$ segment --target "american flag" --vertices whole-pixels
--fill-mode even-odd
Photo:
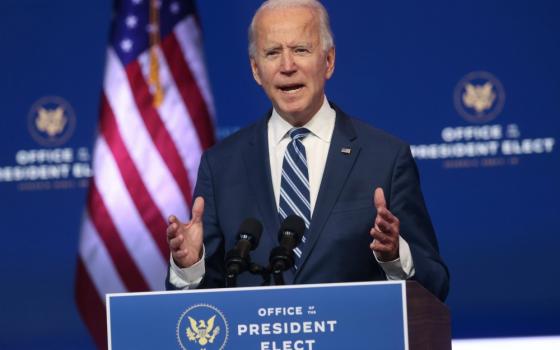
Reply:
[[[201,36],[193,2],[185,0],[115,0],[111,35],[107,53],[103,90],[101,98],[99,133],[94,147],[93,160],[94,177],[91,182],[81,232],[76,282],[76,301],[83,319],[99,348],[106,348],[105,293],[163,290],[169,256],[165,235],[167,216],[173,213],[184,220],[188,219],[197,171],[202,151],[214,143],[213,104],[203,61]]]

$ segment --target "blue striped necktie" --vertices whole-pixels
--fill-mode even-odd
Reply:
[[[309,229],[311,216],[310,195],[310,191],[307,160],[305,148],[301,141],[311,132],[305,128],[292,128],[289,132],[291,140],[286,149],[283,162],[282,169],[280,190],[279,213],[282,220],[288,216],[294,214],[300,217],[304,220],[306,228],[306,233]],[[306,238],[304,233],[301,244],[293,250],[296,255],[296,264],[302,253],[300,248],[305,242]]]

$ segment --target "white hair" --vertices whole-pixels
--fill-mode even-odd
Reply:
[[[324,6],[317,0],[266,0],[259,8],[254,15],[249,28],[249,56],[253,58],[256,53],[256,46],[255,42],[256,38],[255,27],[256,19],[260,12],[267,9],[280,9],[304,7],[310,8],[318,14],[320,37],[320,41],[323,49],[326,53],[330,48],[334,47],[334,41],[332,32],[330,26],[329,16]]]

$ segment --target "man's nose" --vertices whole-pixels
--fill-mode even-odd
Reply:
[[[286,51],[282,53],[281,62],[281,72],[288,75],[293,74],[297,69],[294,59],[291,52],[287,51]]]

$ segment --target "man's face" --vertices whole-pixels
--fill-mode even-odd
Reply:
[[[334,70],[335,51],[332,47],[327,53],[322,49],[319,31],[319,22],[313,10],[302,7],[295,8],[264,10],[258,14],[255,25],[255,39],[256,53],[251,59],[251,64],[253,75],[258,84],[262,86],[275,108],[282,117],[293,125],[302,125],[308,122],[320,108],[323,102],[325,81],[330,78]]]

